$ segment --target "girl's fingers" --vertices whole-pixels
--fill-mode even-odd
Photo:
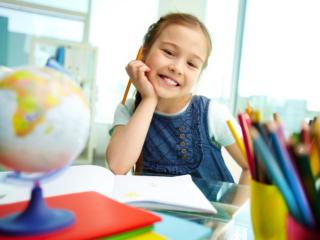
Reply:
[[[147,76],[146,78],[146,73],[150,71],[150,68],[145,65],[140,66],[138,68],[137,75],[137,79],[141,81],[147,80],[148,82]]]
[[[129,76],[132,80],[135,78],[137,78],[138,74],[137,70],[139,66],[141,66],[143,63],[140,61],[134,60],[130,62],[129,63],[126,67],[126,70]]]
[[[150,68],[146,65],[145,64],[137,67],[138,71],[139,74],[143,73],[144,74],[150,71]]]
[[[146,77],[145,76],[144,74],[140,74],[142,73],[140,72],[145,73],[151,70],[150,69],[146,64],[142,63],[144,62],[133,60],[135,61],[132,61],[127,65],[126,70],[132,81],[143,80],[141,79]]]
[[[127,65],[126,70],[132,82],[135,87],[140,93],[143,96],[154,96],[155,92],[152,85],[147,76],[147,73],[151,71],[151,70],[146,64],[141,61],[133,60],[135,61],[132,61]]]

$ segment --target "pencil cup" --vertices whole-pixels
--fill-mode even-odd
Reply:
[[[276,186],[262,183],[256,181],[251,179],[250,183],[251,197],[250,201],[251,203],[251,216],[252,224],[254,235],[256,240],[264,239],[275,240],[286,239],[286,222],[287,208],[283,199],[281,195]]]
[[[320,233],[319,229],[317,232],[315,229],[309,229],[305,227],[305,226],[298,222],[289,214],[288,213],[287,220],[287,239],[290,240],[296,240],[305,239],[312,240],[316,240],[320,239]]]

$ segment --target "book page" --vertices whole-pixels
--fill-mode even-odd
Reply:
[[[193,182],[190,175],[186,175],[173,177],[155,176],[128,176],[116,175],[114,185],[114,196],[117,200],[136,206],[157,209],[178,210],[193,211],[211,213],[216,213],[216,211],[212,205]]]
[[[100,193],[106,196],[111,197],[113,189],[114,179],[114,175],[107,169],[99,166],[91,165],[81,165],[77,166],[72,166],[70,167],[60,174],[40,184],[43,190],[43,193],[45,197],[64,194],[80,192],[93,191]],[[18,184],[12,183],[4,183],[0,183],[1,193],[0,204],[26,200],[30,198],[31,188],[31,184],[25,185],[22,183]]]

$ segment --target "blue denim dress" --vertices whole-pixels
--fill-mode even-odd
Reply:
[[[155,113],[152,120],[143,148],[143,163],[142,174],[173,175],[177,175],[190,174],[192,177],[199,178],[209,181],[216,180],[230,182],[234,182],[233,178],[225,164],[224,160],[221,153],[221,146],[214,140],[210,139],[208,128],[208,117],[209,99],[202,96],[193,96],[191,102],[187,108],[183,113],[173,116],[165,116]]]

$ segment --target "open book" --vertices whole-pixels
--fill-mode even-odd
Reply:
[[[53,196],[63,194],[79,192],[94,191],[119,201],[133,206],[159,210],[170,210],[187,211],[212,214],[218,212],[206,198],[201,191],[193,182],[190,175],[185,175],[173,177],[151,176],[114,175],[112,172],[105,168],[93,165],[81,165],[79,166],[72,166],[60,175],[55,178],[41,184],[45,196]],[[1,195],[0,204],[24,200],[29,199],[30,187],[22,186],[18,186],[11,184],[6,184],[0,183]]]

